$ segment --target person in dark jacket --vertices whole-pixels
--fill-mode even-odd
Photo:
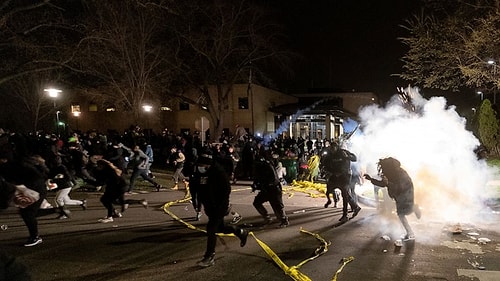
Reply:
[[[124,199],[124,195],[127,189],[128,184],[122,174],[122,170],[115,166],[107,160],[101,159],[97,161],[97,166],[95,170],[95,176],[99,183],[105,185],[105,190],[100,199],[101,202],[107,211],[107,216],[97,221],[104,223],[114,222],[114,218],[122,217],[122,214],[116,210],[113,205],[116,201],[121,207],[123,212],[126,208],[126,203]]]
[[[418,206],[414,202],[414,188],[412,180],[406,171],[401,167],[401,163],[397,159],[391,157],[380,159],[378,163],[378,168],[380,180],[375,179],[366,173],[364,176],[367,180],[370,180],[372,184],[382,187],[387,187],[389,196],[396,201],[397,214],[406,232],[402,240],[411,240],[415,239],[414,233],[408,222],[406,216],[414,212],[419,220],[421,216],[421,212]]]
[[[282,186],[275,169],[271,162],[270,162],[261,157],[254,162],[254,180],[252,186],[252,191],[260,190],[254,199],[253,205],[259,213],[264,219],[266,223],[271,223],[272,220],[262,203],[269,202],[277,219],[281,221],[279,227],[287,227],[289,224],[289,220],[285,213],[282,195]]]
[[[37,217],[41,204],[44,200],[46,198],[47,192],[44,175],[33,165],[26,159],[13,159],[8,155],[0,152],[0,174],[5,180],[5,181],[15,185],[23,185],[30,190],[36,191],[38,194],[38,199],[26,206],[19,205],[19,212],[24,222],[28,229],[29,237],[24,246],[28,247],[37,245],[42,243],[38,230],[38,222]]]
[[[353,199],[349,191],[349,185],[352,176],[351,163],[357,161],[357,158],[354,154],[347,150],[340,148],[336,142],[331,143],[327,152],[322,158],[320,165],[327,178],[327,192],[326,190],[327,202],[325,206],[326,209],[331,202],[329,195],[335,192],[334,188],[339,188],[341,192],[343,207],[343,215],[338,221],[345,222],[350,219],[347,217],[349,204],[354,213],[351,218],[355,217],[361,209],[357,203]]]
[[[232,233],[240,239],[240,247],[245,246],[247,239],[248,231],[235,225],[226,225],[223,218],[230,213],[230,200],[231,186],[227,175],[223,168],[217,163],[213,161],[212,154],[208,149],[200,154],[193,173],[190,179],[190,184],[199,191],[199,198],[204,208],[205,213],[208,217],[208,222],[206,227],[207,233],[207,244],[205,253],[202,260],[197,263],[200,267],[208,267],[215,264],[215,260],[216,234],[221,232],[227,234]]]
[[[131,154],[119,145],[117,141],[114,141],[111,146],[109,150],[109,154],[107,158],[111,163],[117,167],[122,170],[122,172],[124,175],[128,173],[127,169],[128,163],[127,157]]]
[[[31,275],[26,265],[18,260],[16,257],[0,249],[0,280],[32,281]],[[6,209],[11,203],[15,201],[15,195],[18,188],[14,185],[6,182],[4,178],[0,176],[0,209]],[[16,202],[17,205],[21,202]]]
[[[89,157],[88,152],[83,150],[83,148],[81,144],[77,142],[70,142],[68,152],[70,158],[70,162],[68,168],[70,170],[74,171],[76,177],[80,177],[82,179],[87,183],[94,186],[98,186],[96,180],[93,176],[89,171]]]
[[[64,165],[61,157],[57,156],[55,160],[56,162],[53,169],[50,172],[50,177],[52,182],[57,184],[57,191],[55,199],[57,206],[61,212],[59,219],[65,219],[69,217],[65,214],[70,212],[64,208],[66,206],[81,206],[85,211],[87,207],[86,200],[76,200],[71,198],[69,194],[72,190],[73,186],[76,185],[76,181],[65,165]]]

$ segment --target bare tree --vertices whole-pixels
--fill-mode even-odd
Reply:
[[[6,110],[10,111],[17,121],[20,121],[21,123],[14,124],[19,131],[36,131],[41,129],[40,122],[45,121],[43,128],[49,131],[54,130],[55,126],[59,126],[54,123],[55,121],[56,112],[68,104],[68,98],[60,97],[56,100],[50,98],[44,90],[49,83],[47,77],[40,73],[31,73],[8,81],[1,85],[2,92],[5,94],[4,98],[8,98],[16,102],[16,106]]]
[[[168,15],[168,10],[159,8],[161,1],[112,0],[108,1],[90,0],[86,11],[85,34],[78,46],[80,53],[73,68],[85,76],[93,78],[92,86],[96,88],[101,100],[107,101],[117,108],[131,112],[137,122],[141,109],[141,105],[145,102],[159,103],[162,94],[166,93],[172,80],[173,74],[172,67],[168,65],[168,58],[173,49],[167,45],[169,36],[165,32],[165,19]]]
[[[3,62],[0,68],[0,84],[36,72],[44,72],[62,68],[64,64],[71,56],[71,49],[66,46],[74,39],[70,34],[74,32],[72,24],[66,20],[68,11],[63,6],[56,6],[55,2],[68,4],[65,2],[50,0],[36,1],[24,0],[20,1],[6,0],[0,6],[0,53],[2,56]]]
[[[212,0],[208,1],[184,1],[179,7],[179,16],[173,25],[184,48],[177,57],[182,60],[184,78],[190,86],[198,89],[199,96],[191,97],[190,101],[194,101],[201,106],[207,107],[216,136],[220,135],[224,126],[224,115],[228,109],[228,98],[234,84],[244,82],[252,83],[263,77],[263,71],[270,62],[277,64],[287,64],[290,54],[282,45],[282,35],[280,26],[269,20],[271,16],[260,6],[254,1],[231,1]],[[209,86],[215,86],[216,90],[215,99],[209,93]],[[249,81],[251,71],[254,76],[253,81]]]
[[[22,124],[7,124],[14,126],[20,130],[37,130],[40,122],[55,113],[52,102],[45,98],[43,89],[49,85],[43,85],[43,81],[53,81],[57,79],[57,84],[62,85],[68,82],[65,67],[74,56],[74,43],[78,41],[80,34],[75,23],[74,10],[78,1],[66,1],[44,0],[40,1],[28,0],[15,1],[7,0],[0,3],[0,53],[2,60],[0,67],[0,86],[5,94],[9,99],[9,103],[2,103],[4,111],[9,111],[15,117],[12,121],[23,120]]]

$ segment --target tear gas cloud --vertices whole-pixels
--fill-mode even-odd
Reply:
[[[435,221],[451,223],[460,223],[475,222],[486,214],[483,200],[487,194],[486,185],[494,174],[493,169],[488,167],[484,160],[477,160],[474,150],[480,143],[478,139],[469,131],[465,127],[465,120],[456,111],[454,106],[448,106],[444,97],[433,97],[427,100],[420,95],[417,88],[409,88],[404,91],[410,95],[415,111],[409,111],[396,95],[383,107],[372,105],[362,108],[359,113],[361,126],[360,131],[353,135],[349,142],[348,148],[358,156],[358,164],[363,173],[367,173],[378,179],[377,170],[377,160],[387,157],[393,157],[399,160],[402,166],[409,174],[413,180],[415,189],[415,202],[421,206],[424,218]],[[371,182],[365,181],[362,188],[372,188]]]

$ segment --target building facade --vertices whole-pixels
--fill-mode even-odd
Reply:
[[[219,125],[219,131],[232,135],[237,125],[243,127],[251,134],[264,136],[268,135],[285,134],[291,137],[300,137],[315,139],[336,138],[344,132],[343,124],[345,118],[357,119],[357,113],[361,107],[378,102],[377,96],[370,92],[347,92],[343,93],[325,92],[306,93],[290,95],[254,84],[236,84],[225,90],[227,97],[221,107],[218,103],[216,87],[212,86],[207,89],[215,108],[221,109],[217,114]],[[66,122],[71,129],[81,131],[95,130],[105,132],[111,129],[121,133],[132,126],[138,126],[146,130],[159,133],[166,129],[177,134],[186,132],[193,133],[200,133],[203,140],[207,135],[200,132],[209,132],[212,140],[216,139],[214,121],[204,101],[200,101],[200,93],[195,90],[185,92],[179,97],[170,101],[168,105],[163,104],[151,105],[143,110],[139,119],[139,124],[126,112],[120,112],[111,107],[105,108],[100,108],[95,104],[83,102],[73,104],[66,115]]]
[[[347,119],[352,120],[348,124],[357,123],[357,114],[362,107],[372,104],[378,104],[378,98],[374,93],[368,92],[324,92],[316,92],[299,94],[293,95],[299,99],[297,103],[281,105],[271,109],[276,115],[279,123],[281,123],[279,133],[285,134],[293,138],[300,137],[307,139],[317,140],[328,139],[338,139],[345,133],[353,128],[346,130],[345,126]]]

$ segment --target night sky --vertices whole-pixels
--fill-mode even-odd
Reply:
[[[406,36],[405,30],[400,25],[420,11],[418,0],[385,0],[381,1],[367,0],[318,0],[310,1],[294,0],[288,1],[280,0],[281,12],[289,36],[291,48],[304,56],[304,60],[299,66],[296,71],[295,81],[289,81],[290,89],[329,88],[347,91],[365,91],[376,92],[383,100],[396,93],[396,87],[406,87],[409,83],[390,75],[402,72],[402,64],[399,59],[406,53],[406,47],[396,38]]]

